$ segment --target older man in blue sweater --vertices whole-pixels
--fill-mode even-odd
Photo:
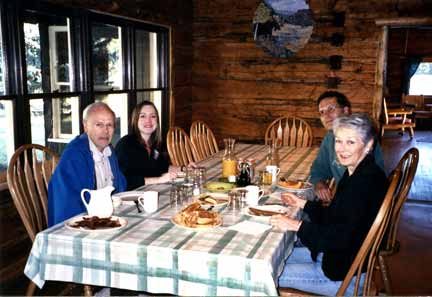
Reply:
[[[318,98],[317,103],[321,121],[323,125],[328,131],[325,136],[321,144],[319,152],[311,167],[311,182],[314,186],[316,195],[319,199],[327,203],[331,201],[332,197],[327,181],[334,178],[337,184],[339,182],[344,174],[346,167],[340,164],[337,160],[334,148],[335,137],[332,130],[333,122],[335,119],[341,115],[351,113],[351,105],[346,96],[341,93],[334,91],[326,91]],[[373,151],[375,163],[381,167],[384,171],[384,163],[381,149],[376,140]]]
[[[78,214],[86,211],[85,207],[80,197],[81,190],[85,188],[90,189],[97,189],[112,185],[118,193],[126,189],[126,181],[119,168],[118,162],[113,149],[110,144],[114,133],[115,125],[115,113],[104,103],[98,102],[87,106],[83,113],[83,123],[85,133],[78,136],[69,143],[64,151],[48,186],[48,226],[54,225]]]

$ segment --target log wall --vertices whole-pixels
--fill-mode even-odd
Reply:
[[[314,14],[315,23],[312,37],[306,46],[294,56],[289,58],[272,58],[254,43],[252,31],[252,21],[260,0],[214,0],[210,1],[194,0],[194,15],[193,46],[194,50],[192,86],[193,104],[193,119],[204,119],[214,131],[219,143],[223,137],[231,136],[243,141],[257,142],[264,139],[265,128],[276,117],[284,115],[293,115],[305,118],[312,125],[316,144],[325,132],[320,123],[317,111],[316,100],[319,95],[328,89],[326,82],[328,77],[336,76],[342,80],[336,90],[348,96],[353,106],[353,111],[372,112],[372,103],[375,86],[375,74],[377,65],[378,49],[382,28],[375,25],[374,20],[378,18],[421,14],[426,12],[420,8],[425,4],[421,1],[316,1],[308,1]],[[344,11],[346,15],[344,27],[337,27],[331,23],[331,15],[332,11]],[[343,55],[342,69],[338,70],[330,70],[327,59],[332,55]],[[327,40],[334,33],[343,33],[346,41],[341,47],[332,46]]]

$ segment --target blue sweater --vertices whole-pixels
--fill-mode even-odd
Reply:
[[[336,153],[334,147],[335,138],[333,132],[329,131],[325,136],[321,144],[319,152],[311,167],[311,175],[310,182],[315,185],[319,181],[324,181],[329,180],[334,177],[337,185],[342,178],[347,167],[340,165],[337,160]],[[384,172],[384,162],[383,158],[382,151],[378,143],[374,144],[374,156],[375,162]]]
[[[86,208],[82,202],[80,195],[81,190],[85,188],[90,189],[96,189],[96,178],[93,158],[91,153],[87,134],[83,133],[71,141],[65,149],[49,183],[48,190],[48,226],[54,225],[78,214],[86,212]],[[118,193],[126,190],[126,181],[119,168],[118,162],[112,147],[112,153],[109,159],[112,172],[114,177],[113,186]]]

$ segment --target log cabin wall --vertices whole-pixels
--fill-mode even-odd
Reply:
[[[260,0],[194,0],[194,21],[193,40],[194,56],[192,85],[193,105],[193,120],[201,119],[207,122],[220,142],[223,137],[232,136],[242,141],[252,142],[263,141],[265,129],[272,120],[283,115],[295,115],[306,119],[312,126],[316,144],[322,138],[325,132],[320,123],[317,111],[316,102],[317,97],[327,90],[327,77],[337,76],[342,80],[336,90],[345,94],[352,101],[353,111],[372,113],[372,107],[379,45],[382,29],[373,22],[377,18],[423,15],[429,11],[424,1],[393,1],[389,0],[375,1],[368,0],[356,1],[326,1],[310,0],[309,4],[313,12],[315,21],[313,34],[307,45],[294,56],[289,58],[273,58],[255,45],[252,32],[252,21]],[[330,70],[327,59],[333,55],[343,55],[341,70]],[[343,27],[332,25],[331,16],[334,11],[345,12],[345,22]],[[343,33],[346,39],[341,47],[332,46],[328,40],[333,33]]]
[[[432,61],[432,27],[427,27],[423,28],[395,28],[389,30],[388,57],[387,63],[388,67],[387,84],[389,103],[401,103],[401,96],[403,92],[403,81],[405,65],[408,57],[412,56],[428,58],[428,61]]]

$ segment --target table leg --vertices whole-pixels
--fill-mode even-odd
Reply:
[[[84,285],[84,296],[93,296],[92,287],[89,285]]]

